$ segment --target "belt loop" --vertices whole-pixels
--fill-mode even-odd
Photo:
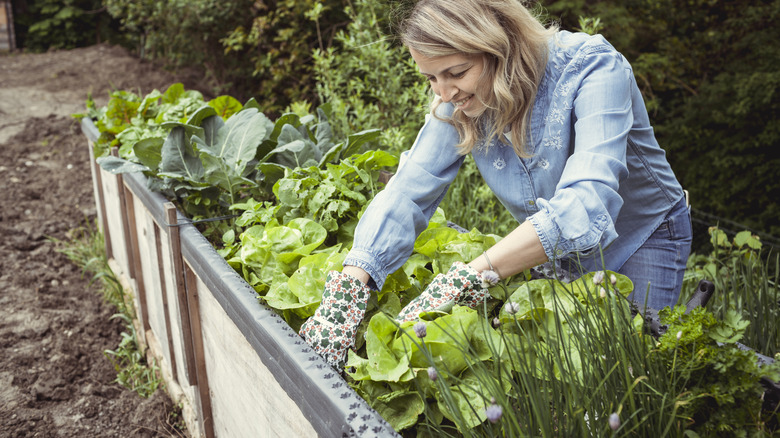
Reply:
[[[688,207],[690,210],[690,200],[689,193],[687,190],[683,189],[685,199],[686,207]]]

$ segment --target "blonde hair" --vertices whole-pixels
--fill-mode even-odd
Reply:
[[[518,155],[525,158],[531,155],[525,146],[528,134],[528,123],[538,87],[544,75],[550,38],[558,31],[557,26],[546,27],[518,0],[420,0],[401,23],[400,38],[405,45],[427,57],[445,56],[454,54],[479,55],[483,56],[484,68],[476,94],[486,109],[475,117],[468,117],[457,109],[448,120],[457,129],[461,141],[457,146],[461,154],[468,154],[474,148],[479,138],[484,136],[486,145],[510,128],[512,145]],[[443,101],[437,96],[431,103],[431,113],[436,117],[436,110]]]

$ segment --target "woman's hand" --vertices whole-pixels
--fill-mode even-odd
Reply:
[[[483,285],[483,276],[472,267],[461,262],[455,262],[446,274],[438,274],[421,295],[412,300],[400,313],[396,319],[400,322],[410,321],[418,319],[420,313],[439,309],[445,310],[457,303],[474,309],[489,296],[487,283]]]
[[[320,305],[313,316],[303,324],[299,333],[308,344],[333,367],[340,370],[346,360],[347,350],[354,345],[357,328],[365,315],[367,303],[371,292],[369,287],[359,279],[345,272],[329,271]]]

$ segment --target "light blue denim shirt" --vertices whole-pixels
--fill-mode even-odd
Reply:
[[[544,78],[540,84],[531,116],[530,134],[533,156],[527,159],[518,158],[506,137],[474,148],[472,156],[486,183],[518,222],[529,220],[533,225],[550,260],[572,257],[579,258],[587,269],[595,269],[603,255],[606,268],[617,271],[662,222],[666,214],[683,196],[683,191],[654,136],[645,106],[630,65],[602,36],[560,31],[552,43]],[[356,229],[353,247],[343,264],[358,266],[367,271],[380,290],[387,275],[398,269],[410,256],[416,236],[424,230],[465,159],[455,151],[459,136],[453,126],[434,117],[428,117],[411,149],[404,153],[396,173],[387,186],[370,204]],[[452,105],[444,104],[439,107],[443,115],[452,114]]]

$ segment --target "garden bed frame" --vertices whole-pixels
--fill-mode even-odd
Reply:
[[[184,420],[192,437],[328,437],[399,436],[386,421],[349,387],[345,380],[311,349],[293,329],[270,308],[258,302],[254,289],[232,269],[200,232],[162,194],[147,190],[146,177],[140,173],[117,175],[102,170],[95,160],[92,148],[100,133],[90,119],[83,118],[81,127],[88,140],[94,193],[97,207],[98,225],[104,236],[107,257],[112,268],[132,297],[137,317],[135,322],[139,337],[159,367],[166,389],[173,400],[182,406]]]

